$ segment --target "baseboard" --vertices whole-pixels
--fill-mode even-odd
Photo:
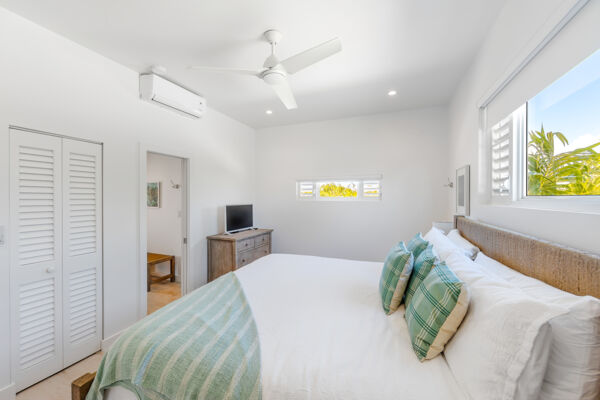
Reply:
[[[11,384],[5,387],[0,389],[0,400],[15,400],[16,396],[16,391],[15,393],[16,388],[14,383],[11,383]]]
[[[103,340],[102,341],[101,345],[101,349],[103,352],[107,352],[114,343],[116,341],[123,331],[120,331]],[[4,400],[2,399],[0,399],[0,400]]]

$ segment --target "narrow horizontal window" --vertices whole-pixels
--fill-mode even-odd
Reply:
[[[307,180],[297,181],[297,198],[305,200],[338,200],[342,201],[349,200],[377,200],[381,199],[381,179],[328,179],[326,180],[320,179],[318,180]]]

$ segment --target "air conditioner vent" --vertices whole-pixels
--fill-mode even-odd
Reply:
[[[164,78],[155,74],[140,74],[140,98],[150,102],[194,118],[199,118],[203,115],[206,108],[206,102],[203,97]]]

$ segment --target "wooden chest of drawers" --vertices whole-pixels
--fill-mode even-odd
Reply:
[[[227,235],[223,234],[208,236],[208,280],[209,282],[228,272],[234,271],[236,269],[248,264],[257,259],[271,253],[271,239],[272,229],[256,229]]]

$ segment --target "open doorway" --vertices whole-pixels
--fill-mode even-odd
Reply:
[[[147,272],[147,314],[150,314],[182,296],[182,284],[185,271],[185,234],[186,228],[185,179],[185,159],[157,153],[146,152],[146,161],[147,201],[146,224]]]

